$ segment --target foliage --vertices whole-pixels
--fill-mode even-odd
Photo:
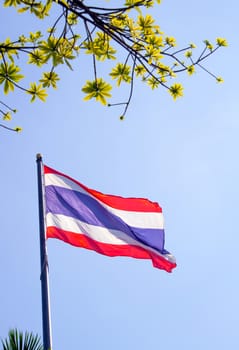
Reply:
[[[24,334],[15,329],[13,329],[9,331],[8,336],[9,337],[4,340],[2,340],[2,350],[43,350],[43,345],[42,347],[41,341],[38,335],[34,335],[33,333],[24,332],[26,333]]]
[[[93,6],[91,1],[77,0],[4,0],[4,7],[15,7],[19,14],[28,13],[40,20],[51,20],[53,25],[46,31],[31,32],[27,35],[21,33],[17,39],[8,38],[0,43],[0,82],[5,95],[17,88],[30,95],[32,102],[38,99],[45,101],[48,88],[56,88],[59,80],[58,69],[60,65],[65,65],[72,69],[72,63],[82,52],[92,57],[92,79],[87,81],[82,90],[86,95],[85,100],[95,99],[105,105],[125,105],[121,118],[122,119],[126,113],[132,97],[135,77],[139,78],[153,89],[160,87],[166,88],[174,99],[183,95],[183,86],[178,82],[172,82],[179,73],[186,72],[190,75],[194,74],[196,66],[202,68],[215,78],[219,82],[223,81],[221,77],[217,77],[202,66],[203,61],[221,47],[228,45],[224,38],[217,38],[214,46],[208,39],[204,41],[202,51],[194,57],[195,44],[190,44],[180,49],[176,49],[176,39],[164,34],[149,12],[152,7],[160,4],[160,0],[127,0],[119,7],[103,7]],[[29,87],[25,86],[21,67],[16,64],[20,57],[20,62],[26,62],[37,67],[41,70],[42,77],[36,82],[31,82]],[[106,100],[112,96],[109,92],[112,88],[113,80],[118,88],[124,83],[129,84],[129,90],[128,97],[125,102],[109,104]],[[98,76],[99,64],[114,60],[118,60],[113,68],[109,68],[109,78],[112,82],[105,81],[103,77]],[[0,101],[2,106],[0,110],[4,121],[11,119],[11,114],[16,111]],[[19,131],[20,127],[14,130]]]

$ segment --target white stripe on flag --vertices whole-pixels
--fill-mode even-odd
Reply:
[[[48,213],[46,216],[46,221],[47,227],[53,226],[57,228],[77,234],[83,234],[100,243],[110,244],[115,245],[132,245],[141,247],[158,255],[169,261],[173,262],[175,261],[174,257],[170,254],[161,254],[156,250],[140,242],[135,240],[121,231],[109,229],[102,227],[91,225],[83,222],[74,218],[63,215]]]

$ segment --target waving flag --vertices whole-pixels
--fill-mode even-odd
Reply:
[[[164,249],[164,235],[163,216],[161,207],[157,203],[141,198],[125,198],[117,196],[105,194],[89,188],[68,176],[46,166],[44,166],[45,197],[46,209],[46,232],[47,238],[57,238],[75,246],[93,250],[101,254],[109,256],[125,256],[142,259],[151,259],[154,267],[171,272],[176,266],[175,259],[169,252]]]

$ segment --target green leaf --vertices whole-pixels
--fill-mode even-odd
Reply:
[[[31,102],[35,101],[36,97],[45,102],[47,95],[47,94],[45,89],[42,89],[42,84],[36,85],[36,83],[31,83],[30,85],[30,89],[26,91],[26,92],[32,96],[31,101]]]
[[[109,92],[111,91],[112,87],[111,85],[105,82],[102,78],[99,78],[93,81],[87,81],[85,85],[82,89],[83,92],[87,94],[84,99],[85,100],[89,100],[93,98],[100,102],[104,105],[107,105],[106,97],[107,98],[111,97],[111,94]]]
[[[4,3],[4,7],[11,7],[9,6],[17,7],[17,5],[21,4],[21,0],[5,0]]]
[[[0,68],[0,84],[4,84],[4,93],[8,95],[9,91],[14,91],[14,83],[18,83],[24,76],[18,73],[20,70],[20,68],[13,63],[10,63],[10,65],[7,61],[6,63],[1,63]]]
[[[110,75],[112,78],[117,80],[117,83],[118,87],[120,85],[122,81],[129,83],[131,82],[131,75],[130,77],[131,68],[130,66],[122,63],[118,63],[112,70],[110,74]]]
[[[47,72],[43,73],[43,77],[44,78],[40,79],[41,84],[42,82],[43,87],[47,87],[47,88],[51,86],[56,89],[57,87],[57,81],[61,80],[60,79],[58,75],[54,72]]]
[[[34,64],[39,67],[40,67],[44,64],[46,63],[46,59],[42,51],[38,49],[34,50],[29,54],[29,56],[28,64]]]
[[[9,331],[8,336],[9,337],[4,340],[2,340],[2,342],[3,350],[18,350],[16,349],[23,350],[43,350],[43,345],[41,344],[41,340],[38,335],[34,335],[33,333],[24,332],[26,333],[24,334],[15,329]],[[19,132],[22,130],[20,127],[15,127],[17,128],[13,129],[14,131]]]

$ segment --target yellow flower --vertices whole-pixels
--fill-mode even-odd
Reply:
[[[211,51],[213,50],[213,46],[208,40],[204,40],[204,42],[207,48]]]
[[[172,96],[175,101],[178,97],[179,97],[183,96],[183,86],[181,85],[182,84],[176,83],[169,88],[169,92]]]
[[[190,58],[192,55],[192,51],[190,50],[191,51],[186,51],[185,53],[185,57]]]
[[[170,45],[168,46],[174,46],[172,47],[176,46],[176,39],[173,37],[166,37],[165,40],[166,44]]]
[[[135,68],[135,69],[136,76],[141,76],[146,73],[146,70],[143,65],[137,65]]]
[[[224,47],[228,46],[227,40],[223,38],[217,38],[216,41],[218,45],[219,46],[223,46]]]
[[[11,114],[12,113],[8,112],[4,114],[3,119],[4,120],[10,121],[12,118]]]
[[[224,81],[222,77],[217,77],[216,79],[218,83],[223,83]]]
[[[16,127],[15,126],[14,131],[19,132],[23,131],[22,130],[22,128],[20,127]]]
[[[193,65],[191,65],[187,67],[187,71],[189,75],[191,75],[195,73],[195,66]]]
[[[152,88],[153,91],[155,88],[159,88],[158,87],[160,83],[161,82],[153,77],[152,77],[148,79],[147,81],[148,85]]]

